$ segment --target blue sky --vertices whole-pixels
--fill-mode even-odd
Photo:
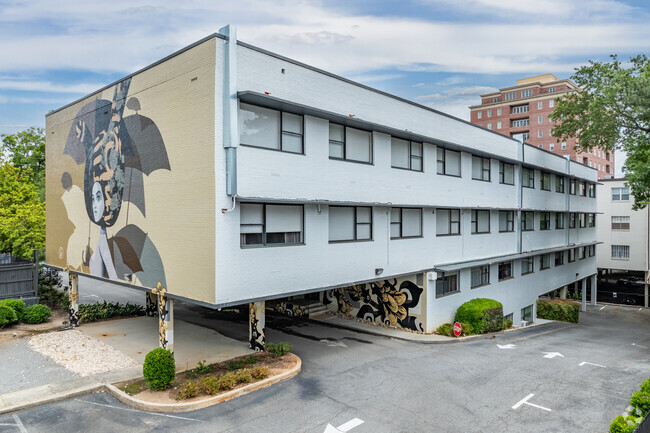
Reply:
[[[236,25],[241,40],[465,119],[469,117],[468,105],[480,103],[479,94],[515,84],[516,79],[550,72],[561,78],[569,78],[575,68],[592,60],[607,60],[610,54],[618,54],[622,60],[647,51],[650,46],[650,7],[646,1],[600,0],[385,0],[272,1],[268,0],[207,1],[155,1],[122,0],[104,1],[0,0],[0,133],[12,133],[30,126],[45,126],[45,113],[75,100],[210,34],[227,24]]]

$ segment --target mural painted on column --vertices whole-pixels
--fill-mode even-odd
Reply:
[[[424,312],[423,308],[424,302],[423,295],[424,289],[415,283],[416,277],[412,276],[407,278],[389,279],[331,290],[324,292],[323,301],[327,306],[329,310],[334,311],[343,316],[354,317],[367,321],[391,327],[399,327],[413,331],[424,332]]]
[[[129,212],[136,208],[146,219],[147,209],[143,184],[143,175],[148,175],[157,170],[171,170],[163,138],[158,128],[153,120],[138,113],[141,109],[140,102],[136,97],[129,97],[131,77],[117,84],[114,88],[112,100],[98,98],[84,105],[74,118],[63,153],[72,157],[78,166],[85,163],[83,173],[83,190],[72,182],[72,175],[66,171],[62,173],[63,202],[74,229],[68,240],[67,259],[69,268],[112,279],[133,282],[136,278],[143,286],[154,287],[159,282],[166,286],[164,267],[158,251],[149,236],[137,224],[129,223]],[[88,222],[78,221],[78,206],[85,206]],[[120,228],[115,227],[118,217],[125,212],[125,218]],[[124,118],[125,107],[136,113]]]

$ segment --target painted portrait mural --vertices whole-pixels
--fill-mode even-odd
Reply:
[[[130,77],[114,86],[112,100],[98,98],[82,106],[74,119],[65,143],[64,154],[71,156],[77,165],[83,165],[83,189],[73,183],[71,174],[65,171],[60,179],[64,190],[62,200],[74,228],[69,238],[66,255],[68,264],[71,268],[102,277],[133,282],[135,278],[144,286],[153,287],[160,281],[165,286],[165,273],[163,263],[152,240],[137,224],[129,223],[129,213],[135,207],[145,218],[147,213],[143,176],[148,176],[156,170],[171,170],[163,138],[153,119],[140,115],[140,101],[135,97],[129,97]],[[77,206],[85,206],[87,221],[82,221]],[[136,114],[124,116],[125,107]],[[120,215],[125,216],[117,225]]]
[[[370,322],[392,327],[399,327],[418,332],[425,332],[422,311],[424,289],[408,278],[399,279],[388,279],[331,290],[324,293],[323,302],[330,310],[346,317],[355,317]]]

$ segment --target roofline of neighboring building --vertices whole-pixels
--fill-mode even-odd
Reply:
[[[490,106],[499,105],[511,105],[517,103],[521,101],[534,100],[542,98],[548,99],[552,94],[555,99],[560,95],[567,93],[573,92],[576,90],[567,89],[569,90],[563,90],[553,93],[549,93],[541,94],[523,98],[512,99],[507,101],[503,100],[496,102],[490,102],[474,105],[469,106],[468,108],[473,109],[478,109]],[[481,98],[491,95],[499,95],[502,93],[496,93],[480,95]]]
[[[560,80],[549,82],[533,82],[521,85],[509,86],[510,87],[501,88],[496,92],[492,92],[480,95],[481,97],[485,96],[501,94],[502,92],[514,89],[522,89],[528,87],[549,87],[553,85],[557,85],[559,83],[566,83],[570,84],[577,89],[581,88],[578,86],[569,79],[560,79]]]

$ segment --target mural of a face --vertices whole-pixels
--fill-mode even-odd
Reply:
[[[102,217],[104,212],[104,204],[103,195],[101,191],[101,186],[99,182],[94,182],[92,189],[92,206],[93,212],[94,222],[98,223]]]

